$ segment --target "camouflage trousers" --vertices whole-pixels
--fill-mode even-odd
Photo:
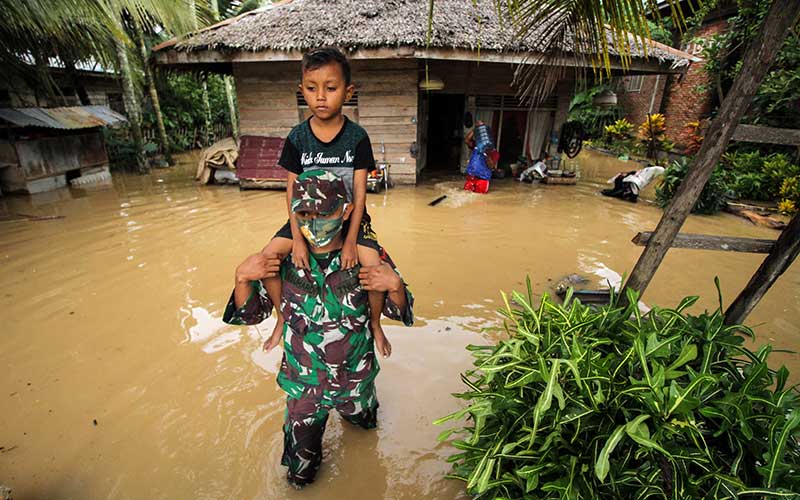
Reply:
[[[347,391],[329,391],[325,387],[315,386],[307,387],[299,398],[287,397],[287,403],[284,426],[284,448],[281,464],[288,467],[287,478],[293,484],[303,486],[314,481],[322,459],[322,441],[330,409],[335,409],[348,422],[366,429],[376,428],[378,404],[374,382],[370,382],[360,394],[353,396]]]

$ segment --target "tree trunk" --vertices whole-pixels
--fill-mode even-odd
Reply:
[[[203,141],[203,145],[204,147],[209,145],[211,133],[211,112],[209,100],[207,83],[205,75],[202,75],[202,100],[204,112]],[[189,0],[189,5],[193,27],[196,31],[198,28],[197,9],[196,0]],[[218,18],[218,5],[216,1],[212,1],[211,6],[214,16]]]
[[[169,164],[173,163],[171,156],[171,149],[165,127],[159,99],[151,66],[148,63],[148,53],[142,29],[138,22],[133,22],[142,59],[142,63],[145,79],[145,84],[148,88],[156,120],[159,136],[159,141],[161,146],[161,150],[166,160]]]
[[[234,90],[233,77],[227,74],[224,78],[226,94],[228,104],[231,126],[232,136],[238,141],[239,135],[238,118]]]
[[[725,313],[725,325],[742,324],[745,319],[778,278],[788,269],[800,253],[800,213],[794,215],[791,221],[778,238],[769,254],[752,277],[744,289],[730,306]]]
[[[71,84],[75,90],[80,103],[85,106],[91,105],[91,102],[85,87],[76,68],[76,62],[70,57],[62,53],[60,56],[64,64],[67,75]]]
[[[238,118],[236,108],[235,98],[233,77],[229,75],[225,75],[223,78],[225,86],[225,89],[229,112],[231,127],[231,132],[233,137],[238,140],[239,135],[238,122]],[[210,0],[210,4],[215,22],[219,21],[220,19],[218,0]]]
[[[141,127],[141,109],[137,98],[132,75],[132,71],[129,63],[126,46],[121,41],[115,38],[114,43],[118,61],[119,69],[122,79],[122,83],[123,99],[128,120],[129,127],[134,143],[136,154],[137,171],[142,174],[149,173],[150,169],[146,155]]]
[[[210,146],[211,138],[212,129],[211,131],[212,122],[210,105],[207,82],[204,74],[202,84],[202,100],[204,108],[204,147]]]
[[[34,94],[37,107],[43,105],[42,98],[47,97],[49,102],[56,97],[60,97],[62,104],[66,101],[61,90],[54,80],[49,71],[49,57],[37,48],[32,48],[36,76],[35,81]]]
[[[741,118],[749,106],[756,92],[800,12],[800,3],[796,0],[774,0],[756,38],[750,43],[742,60],[742,67],[718,112],[711,124],[697,156],[662,217],[653,235],[635,266],[625,286],[643,294],[685,220],[693,208],[719,159],[725,150]],[[624,292],[620,298],[625,299]]]

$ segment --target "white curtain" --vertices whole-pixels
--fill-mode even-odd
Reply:
[[[528,122],[527,126],[528,132],[526,139],[526,153],[529,158],[533,160],[540,158],[543,147],[547,145],[549,137],[553,124],[553,117],[550,111],[533,110],[528,113]]]

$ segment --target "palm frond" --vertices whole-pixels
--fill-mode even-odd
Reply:
[[[658,13],[658,0],[493,0],[500,21],[511,24],[515,37],[538,49],[528,54],[515,73],[515,82],[522,97],[530,98],[534,104],[550,96],[558,81],[563,79],[571,69],[592,68],[596,76],[602,79],[611,75],[612,61],[625,70],[630,66],[632,49],[643,52],[646,56],[651,42],[647,16]],[[685,18],[677,0],[668,0],[673,21],[680,30],[685,26]],[[435,0],[431,0],[431,19]]]

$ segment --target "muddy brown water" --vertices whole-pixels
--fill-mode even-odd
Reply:
[[[318,482],[300,493],[286,487],[280,463],[284,398],[274,382],[280,353],[263,354],[259,347],[271,328],[270,320],[257,327],[228,327],[220,319],[233,283],[233,269],[246,255],[260,248],[285,219],[284,193],[197,185],[191,179],[194,162],[143,177],[115,174],[112,186],[0,199],[5,212],[64,217],[51,220],[0,221],[0,306],[2,310],[0,401],[0,483],[13,488],[16,499],[172,499],[183,498],[318,499],[466,499],[460,483],[444,479],[448,446],[437,443],[433,420],[459,408],[449,393],[461,390],[458,374],[470,365],[466,344],[490,342],[495,334],[481,330],[498,324],[499,290],[522,289],[526,274],[531,276],[537,292],[547,291],[561,277],[574,272],[588,277],[596,287],[631,270],[641,250],[629,242],[638,231],[654,229],[662,211],[648,203],[631,204],[597,195],[601,182],[619,170],[636,168],[587,151],[580,158],[584,176],[578,186],[530,186],[508,181],[496,181],[489,196],[461,192],[458,180],[428,181],[415,188],[401,187],[368,197],[368,208],[379,236],[402,270],[416,297],[417,324],[411,329],[392,324],[386,328],[395,351],[379,375],[380,425],[374,433],[355,430],[332,415],[325,440],[326,456]],[[715,275],[721,278],[724,298],[731,302],[764,256],[673,249],[667,257],[644,298],[648,304],[675,305],[684,295],[702,295],[695,312],[716,305]],[[796,263],[778,282],[748,320],[758,334],[757,343],[770,342],[777,348],[796,349],[800,340],[800,266]],[[683,231],[774,239],[777,233],[728,214],[689,218]],[[800,357],[779,352],[772,362],[789,364],[798,380]],[[443,193],[449,197],[434,208],[427,204]]]

